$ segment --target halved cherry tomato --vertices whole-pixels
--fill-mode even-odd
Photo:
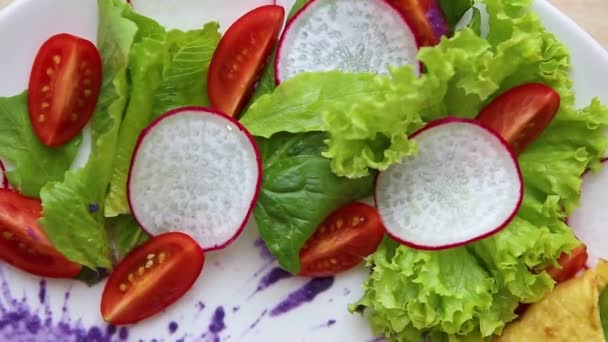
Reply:
[[[416,37],[418,43],[420,47],[433,46],[439,43],[442,36],[451,34],[451,30],[444,17],[440,6],[436,0],[392,0],[396,8],[400,11],[407,21]]]
[[[582,244],[571,251],[570,254],[566,253],[563,253],[558,260],[558,262],[561,266],[561,268],[553,267],[548,267],[547,272],[557,283],[563,282],[569,279],[574,277],[578,272],[584,269],[588,258],[588,255],[586,250],[586,246]]]
[[[81,265],[68,260],[55,249],[38,223],[42,213],[42,206],[40,200],[23,196],[15,191],[8,189],[0,189],[0,258],[10,264],[30,273],[41,276],[63,278],[73,278],[81,272]]]
[[[115,324],[129,324],[137,322],[161,311],[184,295],[192,286],[201,273],[205,260],[203,251],[197,243],[185,233],[171,232],[155,236],[142,245],[132,251],[116,268],[111,274],[104,288],[101,303],[101,312],[105,321]]]
[[[510,145],[516,154],[521,153],[529,144],[533,142],[552,121],[560,107],[560,95],[550,87],[543,84],[531,83],[512,88],[498,97],[483,109],[477,118],[482,124],[497,131]]]
[[[265,67],[277,41],[284,20],[284,10],[282,6],[272,5],[259,7],[247,13],[230,26],[220,41],[210,64],[208,75],[208,96],[213,107],[233,117],[237,116],[249,99],[256,83]]]
[[[356,266],[366,257],[374,252],[382,241],[384,236],[385,230],[376,209],[364,203],[354,202],[335,211],[325,220],[313,235],[306,243],[300,253],[301,270],[299,275],[315,277],[330,276],[347,270]]]
[[[100,55],[94,44],[87,40],[67,34],[59,34],[52,37],[41,46],[35,59],[30,76],[28,90],[28,100],[29,114],[34,132],[45,145],[53,147],[61,146],[72,140],[82,129],[90,119],[95,109],[100,91],[102,78],[102,63]]]

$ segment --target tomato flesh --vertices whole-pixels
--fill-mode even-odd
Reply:
[[[42,213],[42,206],[40,200],[23,196],[15,191],[8,189],[0,189],[0,259],[27,272],[44,277],[71,278],[79,274],[82,266],[68,260],[54,248],[37,222]]]
[[[584,269],[588,258],[586,247],[584,244],[582,244],[571,251],[570,254],[563,253],[558,260],[559,265],[560,264],[561,268],[553,267],[548,267],[547,272],[557,283],[563,282],[574,277],[580,271]]]
[[[199,245],[186,234],[174,232],[170,232],[156,236],[132,251],[116,268],[111,274],[104,288],[101,303],[101,312],[105,321],[115,324],[131,324],[151,316],[161,311],[184,295],[192,286],[201,273],[204,263],[204,254]]]
[[[326,219],[307,242],[300,252],[300,258],[301,268],[300,275],[315,277],[321,277],[330,276],[350,269],[356,266],[366,257],[375,251],[383,239],[385,230],[377,212],[374,208],[364,203],[354,202],[335,211]]]
[[[450,29],[447,23],[443,17],[443,13],[439,5],[436,0],[393,0],[391,1],[405,18],[410,26],[410,28],[414,33],[420,47],[431,46],[437,45],[443,35],[450,35]]]
[[[94,44],[87,40],[67,34],[59,34],[52,37],[43,44],[37,54],[30,75],[28,90],[28,105],[30,120],[34,131],[40,140],[47,146],[56,147],[66,144],[79,134],[91,117],[95,109],[100,91],[102,78],[102,63],[100,55]]]
[[[543,84],[529,83],[511,89],[498,97],[482,110],[477,119],[485,126],[495,130],[507,141],[516,154],[523,152],[527,146],[533,142],[552,121],[560,107],[560,96],[555,90]]]
[[[230,26],[220,41],[210,64],[208,75],[208,96],[212,107],[223,112],[232,117],[237,117],[249,99],[255,85],[266,65],[276,43],[284,20],[284,10],[282,6],[272,5],[259,7],[247,13]]]

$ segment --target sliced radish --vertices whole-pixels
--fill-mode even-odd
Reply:
[[[418,155],[393,166],[378,175],[375,192],[376,204],[387,231],[393,238],[411,247],[428,250],[436,250],[454,247],[487,237],[501,230],[512,220],[521,204],[523,193],[523,184],[519,167],[516,158],[507,144],[498,134],[483,127],[473,120],[453,118],[447,118],[430,123],[412,137],[419,145]]]
[[[588,257],[588,266],[594,267],[600,258],[608,259],[608,212],[604,207],[608,200],[608,170],[604,167],[600,172],[587,172],[583,177],[583,182],[581,186],[581,190],[580,207],[573,212],[568,219],[568,223],[572,228],[576,236],[587,246]],[[608,160],[604,160],[603,164],[608,167]]]
[[[347,72],[372,72],[380,74],[387,73],[389,66],[418,65],[416,58],[418,47],[417,41],[405,19],[387,0],[312,0],[293,17],[288,24],[281,39],[275,63],[275,72],[277,84],[303,72],[340,70]]]
[[[140,14],[150,17],[169,29],[189,30],[202,28],[205,23],[212,21],[219,21],[221,31],[224,31],[241,16],[257,7],[264,5],[274,4],[274,0],[163,0],[130,0],[132,7]]]
[[[261,174],[260,156],[255,142],[249,133],[236,121],[223,114],[207,108],[195,107],[185,107],[168,112],[156,120],[140,134],[131,164],[128,181],[128,198],[131,209],[140,226],[153,235],[171,231],[184,232],[197,241],[204,250],[222,249],[235,240],[245,226],[255,203],[260,186]]]
[[[2,177],[1,188],[5,188],[3,189],[9,188],[9,184],[8,179],[6,176],[6,169],[4,164],[2,160],[0,160],[0,169],[2,173]]]

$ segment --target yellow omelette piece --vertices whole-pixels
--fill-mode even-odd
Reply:
[[[500,342],[550,342],[554,341],[565,342],[605,342],[604,334],[602,328],[600,318],[599,297],[608,284],[608,262],[602,260],[595,269],[586,271],[582,276],[567,281],[556,286],[554,290],[540,301],[530,306],[524,315],[518,320],[506,327],[502,335],[494,340]]]

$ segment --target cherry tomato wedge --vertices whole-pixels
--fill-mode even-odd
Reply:
[[[433,46],[439,43],[442,36],[451,34],[449,26],[443,17],[443,13],[440,6],[436,0],[391,0],[394,5],[402,14],[410,25],[410,29],[414,31],[417,41],[420,47]]]
[[[498,97],[483,109],[477,118],[482,124],[497,131],[510,145],[516,154],[521,153],[529,144],[533,142],[552,121],[560,107],[560,95],[550,87],[536,83],[529,83],[511,89]]]
[[[284,18],[284,10],[282,6],[272,5],[259,7],[247,13],[230,26],[220,41],[210,64],[208,75],[208,96],[212,107],[234,117],[238,115],[248,101],[256,83],[265,67],[272,52],[277,42]]]
[[[106,284],[102,295],[101,306],[101,312],[105,321],[115,324],[131,324],[151,316],[161,311],[179,299],[188,291],[199,276],[203,268],[205,258],[202,250],[196,242],[186,234],[175,232],[171,232],[155,236],[131,252],[119,264],[111,274]]]
[[[301,270],[299,275],[315,277],[321,277],[330,276],[350,269],[356,266],[366,257],[375,251],[383,240],[385,229],[375,208],[363,203],[354,202],[335,211],[325,220],[305,245],[300,253]]]
[[[558,262],[561,266],[561,268],[553,267],[548,267],[547,272],[557,283],[563,282],[569,279],[574,277],[579,271],[584,270],[588,257],[586,246],[583,244],[571,250],[570,254],[563,253],[558,260]]]
[[[79,134],[91,117],[95,109],[100,91],[102,78],[102,63],[100,55],[94,44],[87,40],[68,34],[59,34],[52,37],[41,46],[34,61],[30,76],[28,90],[28,104],[30,120],[34,131],[40,140],[47,146],[56,147],[66,144]]]
[[[42,206],[40,200],[23,196],[15,191],[8,189],[0,189],[0,259],[27,272],[44,277],[71,278],[79,274],[81,270],[81,265],[70,261],[58,252],[52,245],[38,223],[42,213]]]

